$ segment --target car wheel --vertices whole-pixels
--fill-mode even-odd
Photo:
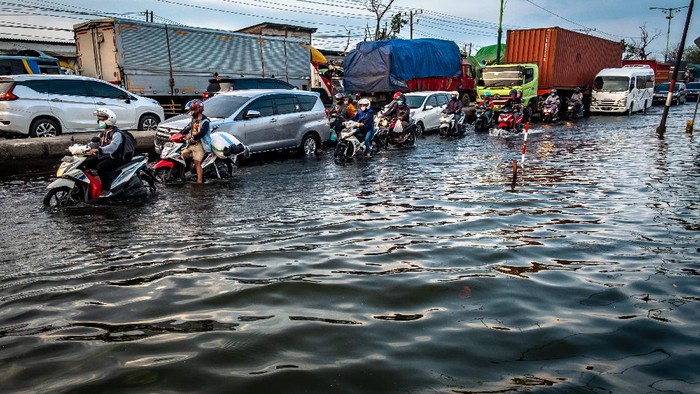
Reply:
[[[416,125],[415,130],[414,132],[416,137],[420,137],[423,136],[425,129],[424,125],[422,122],[418,122]]]
[[[629,107],[628,114],[630,117],[634,112],[634,104],[632,103],[631,102]]]
[[[140,117],[138,125],[138,130],[145,131],[156,130],[159,120],[155,115],[147,114]]]
[[[301,147],[302,153],[306,156],[312,156],[316,154],[320,143],[314,135],[308,134],[302,139]]]
[[[41,118],[36,120],[31,124],[29,132],[29,136],[33,138],[38,137],[52,137],[60,135],[60,130],[59,126],[57,122],[51,119],[47,118]]]

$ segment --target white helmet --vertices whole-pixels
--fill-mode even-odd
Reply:
[[[457,96],[458,98],[459,94],[457,91],[452,91],[451,94],[451,96],[456,98]]]
[[[94,116],[99,117],[106,118],[105,123],[109,126],[114,126],[117,120],[116,118],[116,114],[111,110],[107,108],[99,108],[94,111]]]
[[[360,106],[364,105],[369,106],[370,104],[369,100],[365,98],[361,99],[360,99],[358,103],[358,106]]]

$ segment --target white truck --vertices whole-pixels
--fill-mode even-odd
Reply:
[[[73,25],[78,58],[79,74],[109,81],[139,95],[155,99],[163,105],[167,114],[179,113],[184,103],[194,98],[201,98],[215,72],[220,77],[270,77],[283,80],[303,90],[309,90],[311,69],[308,43],[301,39],[285,37],[255,35],[226,31],[114,18],[106,18]]]

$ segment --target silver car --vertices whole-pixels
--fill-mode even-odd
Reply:
[[[110,108],[117,116],[117,127],[126,130],[155,130],[159,122],[164,119],[163,108],[154,100],[136,95],[102,80],[87,77],[63,75],[12,75],[0,77],[0,134],[28,135],[32,137],[43,137],[75,132],[97,132],[97,122],[93,113],[97,107]]]
[[[212,131],[229,133],[234,136],[249,148],[251,154],[266,152],[297,149],[307,155],[314,154],[330,137],[330,127],[326,112],[318,93],[298,90],[261,90],[255,89],[229,92],[217,95],[204,102],[204,113],[211,121]],[[172,134],[179,132],[190,122],[190,114],[181,114],[166,121],[159,125],[154,138],[155,152],[160,153],[164,144]]]

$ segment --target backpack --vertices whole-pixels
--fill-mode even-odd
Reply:
[[[131,161],[134,155],[136,150],[137,142],[134,136],[128,131],[123,130],[119,130],[121,133],[123,139],[121,149],[121,159],[125,162]]]

